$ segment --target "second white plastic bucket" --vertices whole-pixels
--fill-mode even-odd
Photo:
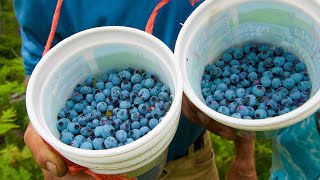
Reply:
[[[167,148],[171,141],[176,131],[180,117],[182,96],[182,79],[178,65],[171,50],[157,38],[142,31],[133,28],[119,27],[104,27],[87,30],[76,34],[64,40],[50,50],[40,61],[33,72],[28,85],[26,99],[28,115],[33,126],[43,139],[62,155],[73,162],[88,168],[97,173],[102,174],[125,174],[129,177],[134,177],[142,174],[150,170],[155,166],[160,166],[166,162]],[[139,69],[143,69],[157,75],[162,82],[168,85],[173,96],[173,102],[170,109],[157,127],[141,138],[127,145],[111,149],[103,150],[86,150],[72,147],[59,141],[59,133],[56,127],[57,113],[61,109],[72,92],[77,83],[81,83],[90,75],[95,75],[106,72],[110,70],[121,70],[128,67]]]
[[[234,128],[238,129],[254,131],[261,131],[277,129],[289,126],[302,120],[307,118],[319,109],[320,105],[320,93],[319,89],[320,79],[320,8],[319,1],[277,0],[212,0],[208,0],[201,4],[188,18],[179,34],[175,48],[175,54],[180,64],[181,69],[184,82],[184,91],[188,98],[201,110],[215,120]],[[271,118],[256,120],[247,120],[234,118],[223,115],[207,107],[201,92],[200,82],[203,74],[205,65],[212,63],[218,59],[227,48],[239,45],[248,42],[266,43],[283,47],[291,51],[307,65],[308,72],[310,76],[312,85],[311,98],[303,105],[295,110],[283,115]]]

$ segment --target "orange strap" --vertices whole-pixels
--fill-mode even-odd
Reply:
[[[61,5],[62,7],[63,0],[58,0],[54,14],[52,22],[51,29],[46,45],[42,55],[44,56],[49,50],[51,47],[52,41],[53,41],[56,30],[58,23],[60,15]]]
[[[153,29],[155,22],[155,20],[159,10],[165,5],[169,2],[171,1],[169,0],[164,0],[160,1],[156,7],[155,7],[150,16],[146,25],[145,32],[150,33],[148,34],[153,34]]]
[[[109,175],[97,174],[91,171],[87,168],[76,164],[67,159],[58,152],[47,143],[46,144],[67,163],[68,173],[74,175],[80,172],[82,172],[98,180],[136,180],[136,178],[129,179],[124,177],[126,175]],[[51,47],[59,20],[61,7],[63,2],[63,0],[58,0],[54,14],[51,27],[50,33],[43,52],[43,56],[48,52]],[[146,25],[145,31],[150,34],[152,34],[155,21],[156,18],[159,10],[165,5],[171,1],[169,0],[161,0],[154,9],[151,14]],[[201,1],[199,0],[189,0],[193,7],[195,3]]]

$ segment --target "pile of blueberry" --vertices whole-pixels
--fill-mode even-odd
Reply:
[[[111,71],[97,77],[90,76],[83,85],[79,84],[75,87],[72,96],[66,103],[65,107],[61,109],[58,115],[57,128],[60,132],[60,140],[64,143],[82,149],[93,149],[97,150],[115,148],[132,142],[140,138],[156,127],[171,106],[172,100],[168,86],[161,83],[155,74],[141,70],[136,70],[129,67],[122,71]]]
[[[295,109],[300,106],[309,99],[311,89],[311,85],[305,64],[299,60],[296,56],[280,47],[272,48],[265,44],[246,44],[241,47],[231,48],[227,49],[219,60],[213,65],[208,64],[205,68],[201,83],[202,93],[208,106],[212,109],[222,114],[237,118],[248,119],[263,119],[269,117],[273,117],[287,113]]]

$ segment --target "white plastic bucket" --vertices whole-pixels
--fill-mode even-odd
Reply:
[[[184,91],[188,98],[202,111],[215,120],[231,127],[244,130],[259,131],[278,129],[289,126],[300,121],[310,116],[320,108],[320,93],[319,89],[320,81],[320,1],[281,0],[207,0],[196,9],[186,21],[178,37],[175,49],[175,54],[180,64],[183,80],[184,78]],[[200,81],[204,71],[205,65],[212,63],[218,59],[227,48],[245,43],[246,42],[258,42],[281,46],[289,50],[306,63],[311,80],[312,85],[311,98],[303,105],[297,109],[281,116],[260,120],[247,120],[234,118],[220,114],[206,106],[205,101],[201,93]]]
[[[158,39],[151,35],[139,30],[131,28],[114,26],[112,27],[103,27],[87,30],[76,34],[64,40],[51,49],[41,60],[34,70],[30,79],[27,89],[26,101],[28,114],[32,125],[44,140],[65,157],[75,163],[88,168],[93,171],[100,174],[127,174],[128,177],[134,177],[143,174],[155,166],[160,166],[166,162],[167,149],[176,131],[180,117],[183,85],[181,76],[177,61],[174,60],[174,56],[170,49]],[[83,82],[88,76],[102,73],[112,69],[116,69],[120,70],[128,67],[139,69],[143,69],[156,74],[162,82],[168,85],[173,96],[173,102],[170,109],[159,125],[142,138],[127,145],[107,150],[86,150],[72,147],[59,141],[59,133],[56,127],[56,116],[58,112],[63,106],[77,84]]]

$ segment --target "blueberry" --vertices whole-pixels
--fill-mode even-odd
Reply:
[[[208,74],[204,74],[202,77],[202,80],[210,80],[211,78],[212,77]],[[222,74],[223,76],[223,73]],[[157,86],[156,85],[156,87],[157,87]]]
[[[288,95],[289,93],[289,92],[286,88],[282,87],[278,88],[276,92],[277,92],[281,93],[282,97],[284,97]]]
[[[230,62],[232,59],[233,58],[231,54],[229,53],[224,53],[222,57],[222,60],[226,62]]]
[[[86,80],[86,85],[89,86],[93,86],[94,85],[95,77],[93,76],[89,76]]]
[[[99,119],[101,116],[101,112],[97,110],[93,110],[91,113],[92,119]]]
[[[60,134],[60,138],[61,142],[65,143],[66,144],[70,144],[74,138],[74,135],[72,133],[68,132],[64,132]]]
[[[287,62],[283,65],[283,69],[286,71],[291,71],[292,70],[294,66],[292,62]]]
[[[269,109],[278,110],[279,109],[279,105],[275,100],[271,99],[267,102],[267,107],[268,105]]]
[[[280,79],[278,78],[273,78],[272,81],[272,87],[274,88],[278,88],[283,85],[282,84],[282,83]]]
[[[253,87],[252,90],[253,95],[257,97],[261,97],[264,96],[266,91],[264,87],[260,85],[257,85]]]
[[[94,101],[92,101],[91,104],[91,106],[95,108],[97,105],[98,104]]]
[[[216,87],[217,90],[226,91],[228,88],[226,84],[224,83],[219,83]]]
[[[237,96],[236,97],[236,92],[232,90],[228,90],[224,93],[225,99],[226,97],[226,100],[230,101],[234,101],[235,100]]]
[[[258,109],[262,109],[267,110],[268,108],[266,103],[260,103],[258,107]]]
[[[79,117],[78,115],[77,121],[81,126],[85,126],[87,123],[88,122],[85,116],[81,115]]]
[[[253,52],[247,55],[247,59],[251,61],[258,61],[258,59],[257,55]]]
[[[201,84],[201,88],[210,88],[212,84],[212,82],[208,80],[202,80]]]
[[[164,92],[160,92],[158,95],[159,100],[166,101],[170,100],[169,99],[169,95],[168,94]]]
[[[268,109],[267,112],[268,117],[272,117],[276,116],[276,112],[272,109]]]
[[[291,74],[290,77],[291,78],[294,80],[295,84],[297,84],[302,81],[303,78],[301,73],[293,73],[295,74]]]
[[[252,118],[249,116],[244,116],[243,119],[247,119],[251,120]]]
[[[132,88],[132,86],[130,82],[128,81],[123,81],[121,84],[121,89],[124,90],[130,91]],[[113,94],[112,91],[111,94]]]
[[[219,101],[220,106],[228,106],[229,103],[226,99],[222,99],[224,100]]]
[[[96,138],[94,139],[92,145],[93,143],[93,147],[96,151],[97,150],[105,149],[106,148],[104,143],[104,139],[102,138]]]
[[[221,75],[223,76],[221,77],[229,77],[231,75],[231,71],[226,69],[224,69]],[[207,75],[210,77],[205,79],[210,80],[211,76]]]
[[[100,121],[98,119],[94,119],[93,121],[92,119],[92,127],[95,128],[100,125]]]
[[[231,73],[235,74],[239,74],[241,71],[241,67],[238,65],[232,65],[231,69]]]
[[[284,50],[280,47],[276,47],[275,50],[275,54],[278,56],[282,56],[284,52]]]
[[[217,111],[218,112],[225,115],[229,116],[230,114],[229,109],[225,106],[220,106]]]
[[[130,95],[129,91],[125,90],[123,91],[121,91],[119,98],[122,100],[126,100],[130,99]]]
[[[239,98],[243,98],[245,95],[245,89],[243,88],[238,88],[236,91],[236,96]]]
[[[65,118],[67,117],[67,113],[68,113],[66,109],[66,111],[64,110],[60,110],[57,116],[58,119]]]
[[[108,138],[106,137],[113,136],[115,132],[115,131],[114,127],[112,125],[106,124],[107,125],[103,125],[101,129],[101,136],[104,138]]]
[[[131,125],[130,121],[126,121],[124,122],[120,125],[120,129],[126,131],[127,133],[130,129],[130,123]]]
[[[242,105],[241,105],[237,107],[236,112],[236,113],[240,113],[242,117],[243,116],[248,116],[249,115],[249,111],[246,106]]]
[[[95,102],[97,103],[105,101],[106,99],[104,94],[100,92],[101,93],[97,93],[95,96]]]
[[[119,108],[121,109],[125,109],[129,110],[131,107],[131,103],[128,101],[123,101],[119,104]]]
[[[219,77],[222,73],[222,72],[221,68],[214,66],[212,70],[210,71],[210,75],[211,75],[215,77]]]
[[[260,80],[262,86],[266,88],[267,87],[271,86],[272,82],[268,77],[262,77]]]
[[[277,102],[280,102],[282,98],[282,96],[280,92],[276,92],[278,93],[274,93],[271,98]]]
[[[80,149],[84,149],[91,150],[93,149],[93,147],[92,143],[88,142],[84,142],[80,145]]]
[[[150,97],[149,101],[150,105],[154,106],[157,102],[161,102],[163,101],[159,101],[158,97],[157,96],[153,96],[151,97]]]
[[[271,72],[274,74],[279,76],[283,74],[283,68],[281,67],[276,67],[272,68]]]
[[[149,132],[150,130],[150,128],[146,126],[144,126],[140,128],[141,134],[143,136]]]
[[[244,79],[241,81],[241,85],[244,87],[246,87],[250,86],[250,81],[246,80],[248,79]]]
[[[292,89],[295,85],[295,81],[291,78],[287,78],[282,82],[284,83],[282,83],[284,87],[288,89]]]
[[[291,106],[293,102],[291,98],[287,96],[285,97],[283,97],[282,101],[281,99],[281,104],[285,107],[290,107]]]
[[[218,85],[219,83],[222,83],[222,80],[217,78],[213,80],[213,83],[214,85]],[[208,87],[211,87],[212,84],[209,84],[209,86]],[[212,82],[211,82],[212,83]]]
[[[310,79],[308,73],[306,72],[301,72],[302,78],[303,76],[303,81],[308,81]]]
[[[291,99],[296,100],[300,99],[301,95],[301,92],[297,89],[293,89],[291,90],[289,95]]]
[[[94,86],[98,89],[101,90],[101,91],[105,89],[105,83],[103,82],[99,82]],[[92,92],[87,92],[90,93]],[[84,87],[83,86],[83,88],[84,88]]]
[[[139,129],[141,126],[139,121],[135,121],[131,123],[131,129]],[[140,119],[140,121],[141,121],[141,120]]]
[[[277,67],[282,67],[285,63],[285,58],[284,57],[280,57],[278,56],[274,58],[274,65]]]
[[[116,76],[113,76],[111,80],[112,84],[115,86],[119,86],[121,84],[121,80],[120,77]]]
[[[131,76],[131,83],[135,84],[139,84],[142,80],[143,79],[141,75],[139,74],[135,74]]]
[[[146,126],[147,126],[148,122],[148,119],[147,118],[143,118],[141,119],[140,120],[140,125],[141,127]],[[132,124],[131,125],[132,127]]]
[[[218,102],[213,99],[212,100],[208,100],[207,104],[209,108],[214,109],[212,110],[217,110],[219,107],[220,106]]]
[[[129,118],[127,109],[120,109],[117,114],[117,118],[123,121],[129,120],[127,119]]]
[[[257,101],[256,97],[252,95],[248,94],[250,95],[246,95],[244,99],[244,104],[248,106],[252,106],[256,105]]]
[[[140,90],[138,94],[139,96],[139,98],[140,96],[142,100],[148,100],[149,99],[151,95],[149,90],[145,88],[144,88]]]
[[[300,62],[295,65],[295,69],[297,72],[301,72],[305,70],[306,69],[306,65],[304,63]]]
[[[244,103],[244,99],[242,98],[236,98],[234,102],[237,106],[245,104]]]
[[[236,59],[241,59],[242,58],[244,53],[243,54],[243,49],[241,48],[235,48],[233,53],[233,57]]]
[[[129,71],[124,70],[124,71],[119,72],[120,79],[123,81],[127,81],[131,79],[131,75]]]
[[[253,82],[258,79],[258,74],[256,72],[252,72],[248,74],[248,80],[251,80],[249,81]]]
[[[235,84],[239,82],[239,76],[236,74],[231,74],[230,76],[230,80],[232,84]]]
[[[82,99],[83,101],[83,95],[81,93],[77,92],[76,92],[72,94],[72,100],[76,103],[80,103],[81,101]]]
[[[243,80],[247,78],[248,74],[245,72],[240,72],[239,75],[240,80]]]
[[[162,117],[163,113],[162,112],[159,108],[155,108],[151,111],[152,117],[157,119],[161,117]]]
[[[204,97],[205,99],[206,97],[211,95],[211,90],[208,88],[204,88],[202,89],[202,93]]]
[[[107,82],[105,85],[105,89],[107,89],[111,90],[111,89],[114,85],[113,86],[112,82]]]
[[[135,140],[139,139],[140,138],[142,134],[140,130],[138,129],[132,129],[134,130],[130,130],[128,134],[129,134],[129,137],[134,139]]]
[[[115,97],[118,98],[119,97],[121,93],[121,88],[120,90],[118,89],[112,88],[111,91],[111,97]],[[128,89],[123,89],[126,90]]]
[[[163,109],[164,107],[164,102],[160,100],[158,100],[155,104],[155,108]]]
[[[254,117],[257,119],[263,119],[267,117],[267,113],[266,110],[262,109],[257,109],[254,113]]]
[[[264,67],[268,68],[272,68],[274,66],[273,59],[269,57],[265,59],[264,62]]]
[[[128,144],[133,142],[135,140],[131,138],[127,138],[124,143],[124,144]]]
[[[74,110],[70,110],[67,114],[67,118],[70,119],[76,118],[78,115],[78,113]]]
[[[139,109],[137,109],[140,114],[145,115],[148,113],[149,107],[145,104],[140,104],[138,108]],[[131,111],[130,113],[132,114]]]
[[[235,113],[231,115],[231,117],[236,118],[237,118],[241,119],[242,117],[240,113]]]
[[[307,91],[310,91],[312,87],[311,83],[308,81],[301,81],[298,85],[298,89],[301,91],[305,91],[303,92]]]
[[[234,60],[231,60],[229,64],[231,65],[229,66],[236,66],[236,65],[240,67],[240,62],[236,59],[232,59]]]
[[[158,119],[152,118],[149,122],[148,124],[150,128],[150,129],[154,129],[159,123]]]
[[[223,78],[222,81],[222,82],[226,84],[227,86],[231,84],[231,80],[230,79],[226,77],[227,78]]]
[[[119,130],[120,128],[120,124],[121,126],[122,122],[120,119],[116,119],[112,122],[112,126],[116,129],[114,130]]]
[[[127,139],[128,135],[126,131],[122,130],[118,130],[116,133],[116,138],[119,142],[123,142]]]
[[[82,86],[81,84],[77,84],[74,89],[74,92],[80,92],[80,90]]]
[[[229,104],[228,107],[230,114],[234,114],[236,111],[237,106],[236,103],[233,102]]]
[[[139,112],[135,112],[131,114],[130,115],[130,119],[133,121],[139,121],[141,118],[141,116]]]
[[[99,102],[97,105],[97,110],[99,110],[101,112],[106,112],[108,107],[106,103],[104,102]]]
[[[75,104],[72,99],[68,99],[66,103],[66,107],[69,109],[73,109],[73,108]]]
[[[69,119],[65,118],[62,118],[58,120],[56,124],[57,125],[57,129],[60,131],[62,131],[66,129],[67,129],[68,124],[71,122]]]
[[[145,102],[144,101],[141,97],[136,97],[133,102],[134,105],[139,105]]]
[[[278,114],[281,115],[285,114],[291,111],[290,110],[288,107],[286,107],[278,111]]]
[[[67,128],[68,132],[73,133],[71,134],[77,135],[80,131],[80,127],[81,127],[79,123],[75,122],[72,122],[68,124]]]
[[[221,90],[217,90],[213,93],[215,94],[213,95],[215,99],[216,100],[220,101],[221,100],[224,98],[224,92]]]

